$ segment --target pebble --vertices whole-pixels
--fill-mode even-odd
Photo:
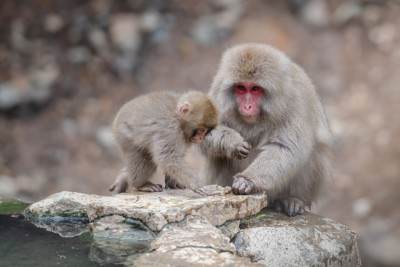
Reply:
[[[63,28],[65,24],[64,21],[61,16],[60,16],[56,14],[49,14],[51,15],[47,15],[44,21],[44,27],[47,32],[54,33],[58,32]]]

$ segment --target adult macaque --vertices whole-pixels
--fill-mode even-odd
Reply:
[[[198,176],[189,166],[184,158],[187,149],[191,143],[200,143],[208,131],[216,126],[218,122],[218,112],[214,104],[207,95],[192,90],[180,96],[173,92],[159,92],[146,95],[133,99],[122,107],[115,118],[113,125],[113,133],[126,161],[126,167],[123,168],[115,181],[108,189],[117,193],[125,192],[130,185],[141,191],[152,192],[162,191],[162,185],[154,184],[149,181],[158,166],[162,167],[167,175],[173,177],[179,183],[201,194],[207,194],[198,188],[199,180]]]
[[[302,69],[281,52],[270,46],[259,44],[245,44],[230,48],[224,53],[217,73],[212,84],[209,94],[218,107],[221,126],[217,126],[205,139],[200,146],[202,153],[206,156],[201,171],[202,179],[213,179],[207,183],[216,183],[222,185],[231,185],[234,194],[249,194],[266,190],[270,205],[290,216],[303,214],[305,205],[309,207],[319,194],[330,175],[329,150],[331,135],[322,106],[311,81]],[[241,156],[232,152],[241,147],[244,152]]]

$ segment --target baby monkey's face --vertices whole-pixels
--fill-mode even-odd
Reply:
[[[200,127],[194,131],[192,136],[190,140],[191,140],[192,143],[196,143],[196,144],[201,142],[204,138],[207,133],[208,133],[209,129],[209,128],[204,127]]]

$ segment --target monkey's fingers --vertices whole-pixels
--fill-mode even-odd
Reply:
[[[157,184],[147,183],[139,189],[138,190],[145,192],[162,192],[163,190],[163,188],[161,184]]]
[[[247,142],[245,141],[243,144],[245,149],[250,150],[251,150],[252,146]]]
[[[239,188],[239,190],[241,193],[242,194],[246,194],[246,195],[251,193],[252,189],[252,188],[247,181],[246,182],[241,184]]]
[[[239,191],[240,182],[236,179],[235,179],[232,185],[232,190],[233,194],[240,194]]]
[[[276,201],[275,207],[275,211],[276,210],[280,212],[283,211],[289,216],[294,216],[299,215],[304,213],[304,204],[302,200],[296,198],[291,197],[287,198],[286,198]]]
[[[154,184],[153,188],[157,191],[154,192],[162,192],[163,190],[163,186],[160,184]]]
[[[122,193],[126,192],[126,191],[128,187],[128,183],[124,181],[118,180],[118,179],[109,187],[109,191],[115,193],[115,194]]]
[[[112,192],[113,192],[116,186],[114,183],[109,187],[109,191]]]
[[[188,187],[184,185],[179,183],[174,183],[172,182],[165,185],[166,190],[167,189],[169,188],[170,189],[185,189]]]
[[[174,180],[168,176],[166,176],[165,179],[165,188],[168,189],[168,188],[173,189],[186,189],[187,187],[186,185],[179,183]]]
[[[176,189],[185,189],[188,187],[185,185],[172,180],[167,181],[169,182],[165,181],[165,188]]]
[[[298,201],[290,201],[288,205],[287,212],[288,215],[290,216],[294,216],[299,215],[304,213],[304,209],[302,203],[296,202]]]
[[[237,150],[235,154],[235,158],[239,159],[240,160],[245,158],[249,155],[248,154],[247,150],[245,150],[240,148],[238,149]]]
[[[251,194],[254,188],[254,184],[250,181],[244,178],[240,177],[235,177],[234,181],[232,185],[232,191],[234,194],[238,194],[243,195]]]
[[[246,158],[248,156],[249,152],[247,149],[242,148],[239,152],[239,155],[241,158],[242,159]]]
[[[160,189],[154,186],[151,187],[141,188],[140,191],[147,192],[161,192],[163,191],[162,188]]]
[[[251,150],[251,145],[249,143],[245,142],[243,142],[243,143],[237,146],[236,149],[236,158],[239,159],[243,159],[247,157],[249,153],[250,148]]]
[[[188,186],[178,183],[176,185],[177,190],[178,189],[186,189],[187,187]]]

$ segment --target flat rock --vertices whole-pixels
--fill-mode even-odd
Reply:
[[[190,215],[182,223],[169,225],[163,229],[157,237],[151,244],[151,248],[154,250],[158,250],[161,252],[166,252],[174,250],[177,248],[192,247],[197,247],[212,248],[221,251],[229,252],[235,254],[236,250],[234,246],[230,243],[230,239],[224,235],[220,230],[213,226],[206,220]]]
[[[33,214],[35,216],[62,216],[66,217],[70,216],[74,217],[87,216],[90,222],[92,222],[99,218],[111,215],[117,215],[141,221],[144,224],[152,231],[157,232],[161,231],[164,226],[169,223],[182,221],[188,215],[195,215],[208,220],[210,224],[216,226],[224,224],[227,220],[233,220],[242,219],[258,213],[263,208],[267,206],[267,199],[265,194],[249,195],[234,195],[230,193],[226,194],[229,190],[224,190],[219,187],[214,186],[207,189],[213,193],[214,191],[218,194],[205,197],[199,195],[190,190],[164,190],[163,192],[153,193],[136,192],[116,195],[112,196],[100,196],[66,191],[54,194],[43,200],[33,204],[27,209],[27,213]]]
[[[246,257],[250,257],[253,261],[269,266],[361,266],[357,244],[357,237],[356,233],[345,226],[330,219],[326,218],[307,212],[303,215],[291,217],[265,209],[261,214],[249,219],[243,220],[240,226],[242,229],[237,235],[234,242],[238,255]]]

